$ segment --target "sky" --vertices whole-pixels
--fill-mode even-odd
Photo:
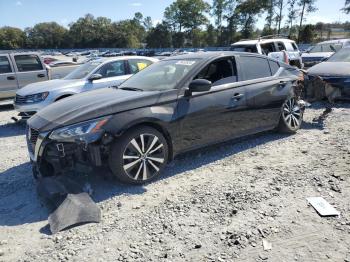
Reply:
[[[69,23],[74,21],[88,13],[98,16],[105,16],[115,21],[132,18],[135,12],[141,12],[145,16],[150,16],[155,23],[162,21],[164,9],[171,4],[174,0],[50,0],[0,0],[0,26],[10,26],[17,27],[22,29],[33,26],[37,23],[54,21],[62,25],[67,27]],[[322,22],[326,23],[331,22],[343,22],[350,19],[350,15],[343,14],[340,10],[344,5],[345,0],[317,0],[318,11],[309,15],[308,16],[307,22],[311,23]],[[262,28],[264,24],[264,19],[263,17],[258,20],[257,27]],[[209,4],[212,1],[208,0]]]

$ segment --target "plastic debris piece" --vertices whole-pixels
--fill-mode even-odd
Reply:
[[[309,197],[311,198],[307,198],[307,200],[311,205],[317,211],[320,216],[339,216],[340,214],[336,209],[327,202],[324,198],[320,197]]]
[[[98,206],[93,201],[87,193],[81,193],[79,194],[68,194],[66,198],[60,206],[50,215],[48,219],[50,227],[51,232],[54,234],[63,230],[66,229],[83,224],[90,223],[99,223],[101,219],[101,212]]]
[[[265,239],[262,240],[263,248],[265,250],[271,250],[272,248],[272,243],[271,243]]]

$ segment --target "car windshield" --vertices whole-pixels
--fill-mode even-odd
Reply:
[[[350,48],[343,48],[328,59],[327,62],[350,62]]]
[[[328,52],[335,52],[341,49],[342,48],[342,44],[336,43],[334,44],[319,44],[315,46],[309,50],[309,53]]]
[[[88,75],[95,69],[100,65],[102,64],[102,61],[90,61],[92,62],[88,62],[80,66],[67,75],[64,79],[69,80],[78,79],[82,79],[86,77]]]
[[[154,64],[150,66],[131,77],[118,87],[122,89],[149,91],[163,91],[167,90],[174,89],[179,82],[183,79],[199,60],[197,59],[174,59],[170,60],[164,60]]]

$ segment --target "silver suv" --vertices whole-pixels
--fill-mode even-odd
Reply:
[[[35,53],[0,53],[0,102],[4,103],[12,100],[15,95],[16,91],[26,85],[31,83],[44,81],[49,79],[49,73],[44,63],[39,55]]]
[[[100,88],[118,85],[120,84],[134,74],[157,61],[157,59],[146,57],[131,56],[131,57],[123,56],[125,57],[111,58],[101,58],[86,63],[77,68],[65,77],[63,79],[59,79],[31,84],[24,87],[17,91],[14,103],[15,109],[19,112],[19,116],[23,119],[27,119],[46,106],[59,100],[70,96],[76,94]]]
[[[280,61],[286,62],[293,66],[297,66],[297,67],[302,69],[303,65],[301,57],[301,53],[295,41],[289,39],[283,38],[272,38],[268,37],[261,37],[255,40],[243,40],[235,43],[231,45],[231,50],[234,51],[245,52],[258,53]]]

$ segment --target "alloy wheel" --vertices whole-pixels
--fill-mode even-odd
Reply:
[[[286,124],[292,129],[298,128],[300,126],[302,119],[302,111],[300,107],[295,99],[296,98],[290,98],[284,103],[283,108],[283,113],[282,111],[283,118]]]
[[[138,136],[133,138],[127,145],[124,151],[123,156],[123,168],[126,174],[132,179],[137,181],[139,180],[143,181],[148,180],[155,176],[165,161],[165,155],[164,146],[160,139],[156,135],[150,134],[142,134]]]

